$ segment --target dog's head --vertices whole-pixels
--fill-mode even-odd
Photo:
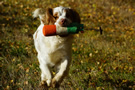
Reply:
[[[60,6],[60,7],[53,8],[49,8],[47,9],[45,14],[45,18],[42,20],[45,25],[55,25],[53,24],[60,26],[65,27],[69,25],[70,23],[75,22],[80,23],[80,17],[78,13],[72,9]]]

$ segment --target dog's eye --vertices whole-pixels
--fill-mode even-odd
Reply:
[[[62,14],[63,13],[60,13],[60,17]]]
[[[58,19],[58,16],[54,16],[55,19]]]
[[[56,13],[52,16],[56,19],[60,18],[58,17],[58,13]]]

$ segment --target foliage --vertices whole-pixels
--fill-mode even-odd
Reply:
[[[133,0],[73,0],[19,0],[4,0],[0,2],[0,28],[0,59],[1,85],[1,89],[21,90],[24,89],[37,89],[40,81],[40,73],[39,64],[36,55],[37,54],[34,47],[33,40],[32,36],[35,31],[40,23],[38,19],[32,19],[32,12],[37,8],[43,8],[61,6],[69,7],[73,8],[78,11],[81,17],[82,24],[86,25],[85,26],[85,31],[83,34],[79,34],[75,35],[75,38],[72,49],[73,53],[72,58],[72,64],[70,68],[70,73],[68,77],[63,81],[61,88],[68,89],[89,89],[87,90],[95,89],[99,90],[104,89],[125,89],[123,90],[131,89],[135,89],[135,34],[135,1]],[[93,30],[91,31],[88,29],[93,28],[98,28],[100,25],[104,31],[102,36],[97,32]]]

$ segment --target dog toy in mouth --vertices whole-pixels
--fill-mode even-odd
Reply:
[[[76,23],[72,23],[67,27],[62,27],[54,25],[44,25],[43,30],[43,35],[46,36],[60,35],[74,34],[78,33],[79,31],[83,32],[83,24]]]

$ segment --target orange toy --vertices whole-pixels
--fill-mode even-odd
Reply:
[[[46,36],[56,35],[56,25],[44,25],[43,30],[43,35]]]
[[[83,31],[83,24],[73,23],[71,25],[67,27],[63,27],[54,25],[44,25],[43,30],[43,35],[46,36],[60,35],[74,34],[78,33],[79,31]]]

